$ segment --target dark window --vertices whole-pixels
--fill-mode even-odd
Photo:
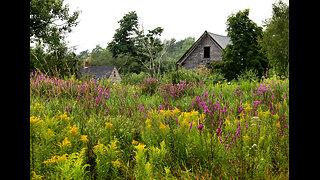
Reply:
[[[114,70],[114,77],[116,77],[116,72]]]
[[[204,47],[204,58],[210,58],[210,47]]]

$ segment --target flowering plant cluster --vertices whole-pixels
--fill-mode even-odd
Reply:
[[[283,179],[288,178],[289,168],[289,84],[287,79],[267,79],[251,82],[209,83],[180,81],[179,83],[171,84],[162,79],[146,78],[140,86],[117,84],[113,85],[104,81],[77,79],[62,79],[46,76],[38,72],[32,72],[30,76],[30,178],[47,179],[194,179],[200,178],[207,179],[272,179]]]
[[[167,83],[163,84],[160,85],[158,89],[159,91],[160,96],[163,96],[165,100],[176,99],[190,95],[193,95],[194,91],[195,88],[196,90],[196,87],[200,86],[204,87],[202,83],[190,82],[186,83],[186,80],[182,81],[180,79],[180,83],[176,84]]]
[[[142,82],[140,86],[141,86],[141,90],[142,94],[146,94],[151,95],[155,93],[157,89],[158,85],[158,80],[154,78],[148,79],[150,78],[145,78],[143,82]]]

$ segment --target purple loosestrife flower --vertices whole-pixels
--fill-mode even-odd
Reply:
[[[218,138],[222,145],[223,142],[220,136]]]
[[[203,123],[202,125],[199,117],[199,124],[197,125],[197,129],[200,131],[204,130],[203,129]]]
[[[176,118],[176,121],[179,128],[180,128],[179,120],[180,119]]]
[[[193,119],[190,124],[189,130],[189,134],[190,133],[193,123]]]
[[[229,134],[228,134],[225,139],[224,142],[226,142],[229,136]]]
[[[232,142],[230,142],[227,148],[228,151],[230,147],[232,143]]]
[[[239,135],[241,130],[241,125],[239,120],[238,127],[236,133],[236,134],[239,139]]]
[[[208,97],[208,93],[207,92],[206,93],[207,89],[205,89],[204,96],[204,98],[207,98]]]
[[[65,105],[65,110],[70,113],[71,111],[71,109],[70,109],[66,106]]]
[[[286,99],[286,93],[284,93],[283,99]]]
[[[110,107],[108,105],[106,113],[109,114],[109,109]]]

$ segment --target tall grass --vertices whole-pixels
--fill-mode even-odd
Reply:
[[[124,84],[113,84],[107,81],[100,81],[70,78],[62,79],[46,76],[38,72],[32,72],[30,76],[30,166],[31,173],[29,177],[47,179],[54,178],[77,179],[169,179],[173,178],[190,179],[202,178],[207,179],[217,178],[226,179],[288,179],[289,169],[289,84],[288,79],[280,79],[276,77],[252,81],[235,82],[191,81],[183,80],[175,82],[164,79],[145,79],[136,85]]]

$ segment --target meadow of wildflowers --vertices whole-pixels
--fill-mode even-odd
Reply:
[[[255,82],[246,81],[237,83],[219,83],[187,82],[182,80],[177,84],[146,78],[139,86],[119,84],[113,84],[107,81],[96,81],[92,79],[78,79],[72,78],[60,79],[47,76],[39,72],[32,72],[30,78],[30,177],[34,179],[187,179],[208,179],[289,179],[289,80],[275,77],[265,79]]]

